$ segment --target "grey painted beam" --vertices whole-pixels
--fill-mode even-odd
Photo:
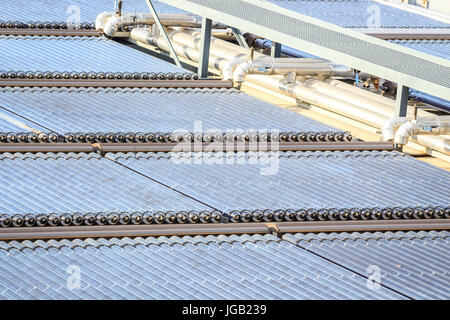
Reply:
[[[232,27],[231,29],[239,45],[244,48],[249,49],[249,47],[247,43],[240,30],[236,28]]]
[[[271,46],[271,56],[272,58],[276,58],[281,57],[281,44],[277,42],[272,41]]]
[[[409,88],[403,85],[398,85],[396,97],[395,108],[395,117],[405,117],[407,113],[407,109],[409,93]]]
[[[204,17],[202,18],[201,39],[201,45],[199,63],[198,72],[197,72],[200,79],[206,79],[208,76],[209,57],[211,37],[212,20]]]
[[[280,43],[346,66],[431,94],[444,99],[450,100],[450,61],[379,39],[279,7],[268,2],[257,0],[229,0],[225,1],[211,0],[159,0],[165,3],[230,26],[245,30],[268,39],[276,39]]]
[[[176,64],[179,68],[183,68],[179,59],[174,49],[166,32],[157,14],[151,1],[152,0],[146,0],[148,6],[150,10],[161,33],[165,39],[168,44],[170,50],[170,54],[171,56],[174,60]]]

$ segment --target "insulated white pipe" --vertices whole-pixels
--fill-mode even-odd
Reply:
[[[344,77],[353,77],[354,75],[352,69],[344,66],[332,63],[323,59],[301,58],[293,58],[289,59],[281,58],[271,58],[266,57],[259,59],[255,59],[251,61],[244,62],[237,66],[234,72],[233,77],[234,82],[238,84],[244,82],[246,74],[264,74],[268,75],[279,74],[287,74],[293,72],[299,75],[318,76],[325,76],[329,77],[333,76]]]
[[[114,38],[116,32],[122,27],[132,25],[152,25],[155,23],[155,19],[151,13],[123,13],[119,16],[114,13],[103,12],[97,16],[95,25],[97,30],[103,31],[103,33]],[[183,14],[163,14],[158,15],[161,21],[164,26],[178,26],[196,28],[201,27],[201,20],[194,16]],[[217,23],[214,23],[214,28],[223,28],[223,26]]]
[[[354,104],[345,99],[345,95],[339,99],[333,95],[329,95],[319,92],[313,88],[306,86],[304,82],[299,81],[294,85],[288,85],[284,84],[280,76],[252,75],[248,75],[246,80],[266,88],[290,95],[301,101],[309,103],[342,115],[380,129],[384,127],[390,118],[373,110],[373,111],[362,108],[359,104]],[[444,136],[426,136],[418,135],[411,138],[416,142],[429,148],[446,154],[450,154],[448,137]],[[394,139],[392,132],[390,140]]]
[[[307,78],[303,79],[297,78],[297,84],[285,84],[280,76],[254,75],[247,75],[246,80],[256,83],[262,86],[294,97],[299,100],[312,104],[367,124],[378,129],[384,128],[391,117],[394,107],[394,101],[392,100],[338,81],[330,79],[319,80]],[[211,46],[211,54],[208,66],[221,70],[228,78],[234,66],[249,58],[249,51],[231,43],[218,39],[212,39]],[[172,44],[178,55],[197,62],[199,58],[200,34],[196,31],[188,29],[184,30],[175,30],[168,28],[167,32]],[[448,154],[448,138],[440,136],[426,136],[416,135],[412,139],[427,147]],[[168,52],[167,42],[161,37],[152,37],[147,29],[137,28],[132,30],[131,37],[136,40],[158,46]],[[390,141],[394,138],[391,133]]]
[[[395,133],[395,137],[394,142],[400,145],[405,145],[408,141],[411,136],[416,135],[441,135],[450,133],[450,117],[437,117],[432,118],[422,118],[408,121],[402,124]]]

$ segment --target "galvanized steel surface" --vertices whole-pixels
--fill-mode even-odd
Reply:
[[[382,28],[391,27],[397,27],[401,28],[408,27],[414,28],[429,27],[450,27],[450,24],[443,23],[424,16],[395,8],[368,0],[273,0],[267,1],[290,10],[345,27],[365,28],[370,27],[378,27]]]
[[[0,270],[2,277],[0,284],[0,299],[211,299],[405,299],[402,295],[383,287],[378,290],[369,289],[366,284],[367,279],[305,251],[293,244],[270,235],[221,236],[123,238],[47,241],[0,242]],[[68,270],[79,267],[81,277],[79,288],[69,288],[67,284]]]
[[[207,207],[127,169],[95,154],[72,153],[66,154],[59,153],[15,154],[4,153],[0,155],[0,213],[15,214],[59,213],[114,212],[119,213],[123,211],[128,212],[154,210],[203,210]]]
[[[164,183],[172,186],[222,211],[237,209],[328,208],[377,207],[389,206],[393,207],[441,205],[446,206],[450,203],[450,173],[398,152],[378,151],[342,151],[322,151],[310,152],[281,152],[279,157],[258,157],[257,153],[238,153],[225,156],[209,153],[196,153],[177,157],[161,153],[125,153],[107,154],[106,156]]]
[[[371,276],[375,269],[380,271],[380,280],[382,284],[401,292],[414,299],[450,299],[450,274],[448,269],[450,262],[450,231],[411,232],[340,233],[320,234],[288,234],[283,236],[284,240],[296,244],[312,253],[322,256],[351,270],[360,274],[366,274],[371,266]]]
[[[389,42],[395,43],[400,45],[414,49],[431,55],[450,60],[450,40],[389,40]]]
[[[62,134],[68,132],[110,131],[139,132],[158,131],[171,132],[182,129],[191,132],[212,129],[224,130],[277,129],[281,131],[338,131],[333,128],[288,110],[274,106],[261,100],[256,99],[234,89],[136,88],[18,88],[0,88],[0,105],[8,109]],[[195,121],[201,121],[200,128],[194,127]]]
[[[75,23],[79,15],[79,22],[94,22],[98,14],[105,11],[114,12],[114,1],[108,0],[60,0],[56,1],[42,0],[36,0],[32,1],[24,0],[2,0],[0,3],[0,20],[9,21],[19,21],[23,22],[34,21],[51,21],[64,22],[68,21]],[[123,3],[122,12],[150,12],[144,0],[125,0]],[[182,10],[170,6],[156,0],[152,1],[157,12],[162,13],[187,13]]]
[[[0,45],[3,54],[0,63],[0,70],[7,71],[29,71],[52,72],[56,71],[99,72],[184,72],[187,71],[167,62],[127,46],[102,37],[52,36],[0,36]]]

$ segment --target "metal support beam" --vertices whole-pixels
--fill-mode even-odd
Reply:
[[[239,45],[244,48],[249,49],[249,47],[245,39],[239,29],[232,27],[231,28],[231,29]]]
[[[274,58],[279,58],[281,55],[281,44],[276,42],[272,41],[271,50],[271,57]]]
[[[122,0],[118,0],[117,4],[116,13],[119,16],[121,16],[122,12]]]
[[[170,55],[174,60],[176,64],[179,68],[183,68],[182,67],[181,63],[174,49],[166,32],[157,14],[151,1],[152,0],[146,0],[148,6],[151,12],[160,31],[163,36],[168,44],[170,51]]]
[[[209,58],[210,48],[211,37],[212,21],[211,19],[206,18],[202,17],[201,39],[201,43],[199,63],[198,72],[197,72],[200,79],[207,79],[208,75]]]
[[[402,85],[399,84],[397,90],[396,100],[395,107],[395,117],[405,117],[407,113],[407,109],[409,93],[409,87]]]

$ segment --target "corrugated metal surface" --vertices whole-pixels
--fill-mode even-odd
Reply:
[[[450,27],[450,24],[443,23],[423,16],[395,8],[368,0],[267,0],[270,2],[290,10],[345,27],[373,27],[379,24],[379,27]],[[379,20],[376,19],[379,13]]]
[[[7,132],[28,132],[32,129],[44,130],[43,128],[35,124],[25,120],[3,109],[0,109],[0,132],[6,133]],[[22,126],[25,125],[26,127]]]
[[[114,41],[101,37],[43,36],[0,36],[0,44],[3,54],[0,63],[0,70],[11,71],[50,71],[121,72],[187,72],[183,69],[179,68],[174,65]]]
[[[2,277],[0,284],[0,298],[6,299],[214,299],[403,299],[404,297],[383,287],[378,290],[372,290],[367,287],[365,278],[318,257],[290,243],[270,235],[241,236],[173,237],[147,238],[99,239],[48,241],[0,242],[0,273]],[[78,267],[80,272],[80,289],[67,287],[67,283],[76,285],[68,272]]]
[[[343,266],[361,274],[368,275],[368,266],[374,266],[381,271],[380,283],[403,293],[414,299],[450,299],[450,275],[449,271],[450,259],[450,233],[447,231],[411,232],[361,233],[302,234],[283,235],[283,239],[296,244],[309,251],[325,257]],[[371,276],[373,271],[369,271]]]
[[[50,153],[42,154],[11,154],[5,153],[0,155],[0,213],[20,214],[31,213],[41,213],[106,212],[162,210],[208,209],[197,202],[179,194],[96,154]]]
[[[450,59],[450,40],[387,40],[387,41],[411,48],[425,53],[446,59]],[[314,58],[316,57],[305,52],[283,45],[282,46],[282,54],[293,57],[299,57]],[[265,48],[270,49],[271,45],[271,41],[267,39],[257,39],[256,44]]]
[[[190,132],[202,130],[193,126],[195,121],[201,121],[203,130],[212,129],[239,129],[243,130],[256,129],[275,129],[291,131],[337,131],[335,129],[290,111],[256,99],[234,89],[210,89],[154,88],[150,89],[92,88],[0,88],[0,105],[37,122],[59,133],[82,131],[104,131],[164,131],[171,132],[181,128]]]
[[[60,0],[56,1],[42,0],[36,0],[32,1],[26,0],[2,0],[0,3],[0,20],[9,21],[19,21],[23,22],[34,21],[53,21],[62,22],[75,19],[79,13],[80,22],[94,22],[98,14],[105,11],[111,12],[114,11],[114,0]],[[125,0],[123,3],[123,12],[150,12],[144,0]],[[151,0],[157,12],[166,13],[186,13],[181,10],[162,3],[157,0]]]
[[[278,157],[268,158],[249,158],[248,154],[234,154],[227,158],[211,154],[195,154],[192,158],[188,155],[184,159],[188,163],[181,163],[183,158],[169,159],[170,155],[160,153],[108,154],[107,156],[153,178],[172,186],[220,210],[237,209],[315,208],[400,206],[433,205],[450,205],[450,173],[398,152],[373,151],[355,152],[330,152],[281,152],[278,164]]]
[[[449,60],[450,60],[450,40],[389,40],[392,42],[404,46],[423,52],[429,54]]]

